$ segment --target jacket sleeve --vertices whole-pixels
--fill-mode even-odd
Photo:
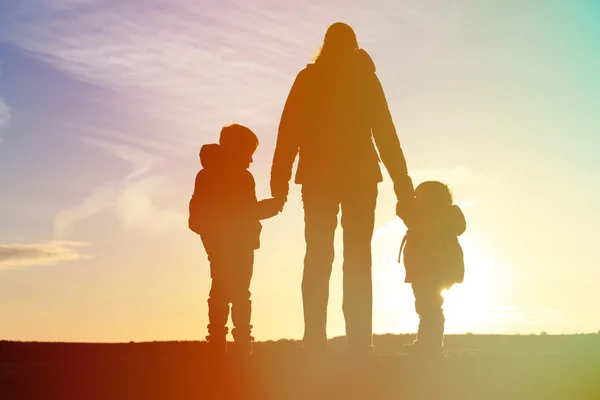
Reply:
[[[304,78],[303,70],[298,75],[290,91],[283,110],[279,126],[277,140],[272,164],[270,185],[271,187],[271,193],[273,197],[287,197],[292,171],[292,167],[299,150],[299,134],[301,114],[303,108],[302,89]]]
[[[255,190],[255,182],[252,174],[248,171],[244,171],[244,173],[239,179],[236,187],[231,187],[231,191],[228,196],[229,201],[228,208],[229,213],[226,220],[226,227],[227,237],[225,241],[232,243],[236,246],[258,248],[260,244],[260,234],[262,227],[259,220],[258,209],[258,203]]]
[[[243,192],[239,194],[237,201],[239,201],[237,207],[240,211],[240,218],[247,218],[253,221],[258,220],[258,201],[256,195],[256,186],[254,178],[252,174],[249,171],[245,171],[244,177]],[[237,199],[231,199],[235,201]]]
[[[372,133],[382,161],[388,172],[394,184],[394,188],[398,201],[399,215],[404,218],[409,213],[413,206],[414,194],[413,182],[408,174],[406,161],[402,150],[385,96],[382,86],[377,76],[373,73],[372,112]]]

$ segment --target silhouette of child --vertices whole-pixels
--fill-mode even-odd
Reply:
[[[233,327],[234,344],[229,353],[250,354],[252,341],[250,320],[251,316],[250,283],[253,271],[254,252],[260,245],[261,220],[275,216],[281,209],[280,203],[272,199],[257,201],[254,178],[248,170],[259,142],[255,134],[247,127],[235,124],[222,128],[220,135],[219,144],[208,144],[201,147],[200,160],[203,167],[196,176],[194,192],[189,205],[189,228],[200,236],[208,256],[212,283],[208,301],[209,313],[208,335],[206,338],[215,352],[223,354],[227,351],[226,336],[228,332],[227,324],[230,304]]]
[[[408,231],[402,242],[400,253],[400,259],[404,248],[404,262],[406,273],[405,283],[411,283],[415,299],[415,307],[420,319],[417,338],[411,345],[405,346],[405,350],[410,353],[442,355],[444,327],[445,320],[442,307],[443,303],[442,290],[451,288],[455,283],[462,283],[464,276],[464,268],[463,253],[458,238],[466,229],[466,221],[461,209],[455,205],[449,188],[443,183],[436,181],[427,181],[419,185],[415,190],[415,201],[413,214],[408,227]]]

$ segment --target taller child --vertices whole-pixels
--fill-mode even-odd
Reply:
[[[223,128],[220,135],[219,144],[209,144],[202,147],[200,157],[203,169],[197,174],[194,191],[190,204],[189,228],[200,235],[209,259],[212,282],[208,302],[209,311],[208,340],[213,350],[218,353],[226,353],[226,336],[228,332],[227,324],[230,305],[233,325],[232,333],[234,340],[233,352],[240,354],[251,354],[251,304],[249,287],[253,271],[254,251],[259,248],[261,227],[260,220],[274,216],[280,211],[280,203],[270,199],[257,201],[255,190],[255,181],[248,169],[252,161],[252,157],[258,145],[258,138],[248,127],[235,124]]]

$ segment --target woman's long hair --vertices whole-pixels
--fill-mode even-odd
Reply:
[[[355,32],[349,25],[341,22],[336,22],[329,27],[326,32],[323,43],[317,55],[313,57],[314,62],[333,61],[345,59],[349,54],[358,49],[358,44]]]

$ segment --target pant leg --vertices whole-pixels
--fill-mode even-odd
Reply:
[[[346,325],[347,344],[350,350],[368,350],[372,348],[372,282],[371,269],[372,265],[371,242],[374,229],[375,210],[378,190],[376,182],[355,187],[346,188],[342,201],[342,221],[344,244],[343,283],[343,308]]]
[[[444,299],[441,294],[442,289],[440,285],[425,282],[423,283],[413,283],[412,286],[415,299],[415,308],[420,320],[417,336],[417,340],[424,344],[434,346],[442,346],[443,342],[444,327],[445,319],[442,308]]]
[[[232,334],[236,342],[241,342],[252,341],[251,332],[252,327],[251,323],[251,293],[249,289],[253,272],[254,254],[254,250],[243,250],[235,253],[231,276],[231,283],[232,321],[234,326]]]
[[[212,282],[208,302],[209,323],[208,328],[209,336],[207,336],[207,341],[225,341],[228,330],[226,326],[229,314],[229,291],[230,293],[227,270],[227,259],[220,254],[211,254],[209,257]]]
[[[326,331],[329,290],[329,284],[334,258],[334,239],[337,222],[337,215],[339,211],[339,200],[338,193],[330,188],[318,186],[310,186],[305,184],[302,189],[302,196],[304,205],[305,221],[305,233],[306,249],[302,285],[302,290],[305,328],[303,341],[305,346],[323,350],[327,345],[327,335]]]

